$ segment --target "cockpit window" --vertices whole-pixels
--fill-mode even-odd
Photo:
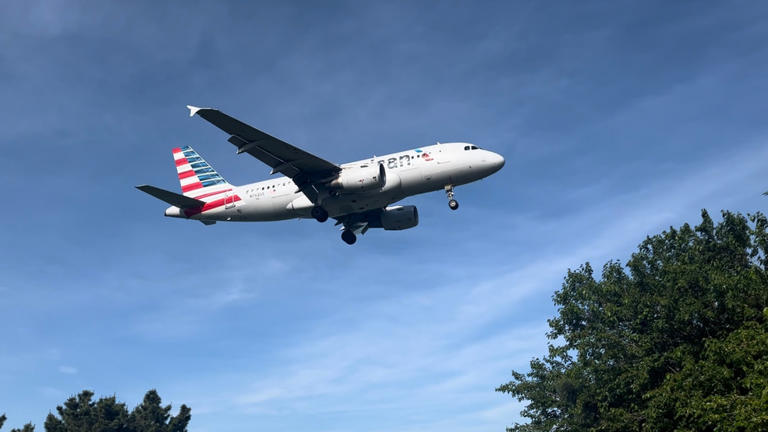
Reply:
[[[470,150],[470,146],[465,146],[464,149],[465,151]]]
[[[472,150],[476,150],[480,148],[478,147],[473,145],[469,148]]]

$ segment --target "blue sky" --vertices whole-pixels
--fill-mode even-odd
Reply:
[[[519,419],[520,403],[492,390],[545,351],[546,319],[556,313],[550,299],[567,270],[589,260],[598,268],[611,257],[626,260],[640,240],[667,227],[698,221],[700,210],[764,211],[766,180],[768,9],[762,2],[344,2],[165,2],[28,2],[0,4],[0,137],[6,204],[0,215],[0,407],[14,427],[31,420],[41,427],[44,416],[65,398],[86,388],[136,405],[146,390],[156,387],[166,402],[192,406],[191,431],[293,430],[346,431],[500,431]],[[132,188],[145,182],[173,190],[178,188],[170,151],[174,146],[191,145],[233,184],[266,178],[270,169],[247,155],[236,156],[225,135],[199,118],[189,119],[185,104],[216,107],[274,135],[332,161],[343,162],[444,141],[465,140],[504,154],[507,166],[491,178],[456,189],[462,209],[451,213],[441,192],[406,199],[420,208],[420,226],[404,232],[369,231],[353,248],[343,244],[332,225],[308,221],[207,226],[163,217],[164,204]]]

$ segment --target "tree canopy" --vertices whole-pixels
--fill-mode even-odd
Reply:
[[[513,371],[512,380],[496,389],[528,402],[521,414],[531,420],[526,424],[517,424],[507,430],[519,432],[552,431],[768,431],[768,220],[760,213],[748,216],[724,211],[721,222],[715,224],[706,211],[702,211],[702,222],[693,228],[686,224],[647,238],[624,266],[618,261],[610,261],[603,266],[602,279],[596,280],[589,262],[568,273],[561,288],[552,298],[558,309],[557,316],[549,321],[549,347],[546,357],[532,359],[528,372]]]
[[[35,426],[30,423],[25,424],[21,429],[15,428],[10,430],[12,431],[9,432],[32,432],[34,431],[34,427]],[[3,415],[0,415],[0,430],[7,419],[7,418],[5,414],[1,414]]]
[[[118,402],[115,396],[101,398],[93,402],[94,393],[88,390],[84,390],[79,394],[68,399],[60,406],[56,408],[58,416],[51,413],[47,416],[44,425],[46,432],[186,432],[188,424],[191,418],[191,409],[185,405],[181,405],[177,416],[171,416],[171,405],[162,406],[161,399],[156,390],[151,390],[146,393],[142,402],[129,412],[124,403]],[[12,429],[11,432],[33,432],[35,427],[31,424],[26,424],[23,429]],[[6,419],[4,414],[0,419],[0,429]]]

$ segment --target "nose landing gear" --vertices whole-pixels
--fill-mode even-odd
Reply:
[[[328,213],[325,209],[320,206],[316,206],[312,208],[311,212],[311,216],[317,220],[319,222],[325,222],[328,218],[329,217]]]
[[[449,208],[452,210],[456,210],[459,208],[459,204],[457,200],[454,199],[454,190],[453,185],[449,185],[445,186],[445,191],[447,196],[449,200]]]

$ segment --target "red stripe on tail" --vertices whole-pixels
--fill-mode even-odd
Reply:
[[[194,190],[199,189],[203,187],[202,183],[198,181],[198,182],[193,183],[183,186],[182,187],[182,192],[185,193]]]
[[[189,217],[223,206],[227,203],[232,203],[242,200],[238,195],[233,195],[235,196],[221,198],[216,200],[205,203],[202,207],[195,209],[188,209],[184,210],[185,216]]]
[[[200,199],[214,195],[216,195],[225,192],[233,190],[231,188],[229,189],[224,189],[217,191],[203,194],[198,196],[194,196],[193,198],[198,199]]]
[[[178,174],[179,180],[194,176],[195,174],[196,173],[192,170],[188,170],[190,171],[185,171]]]

